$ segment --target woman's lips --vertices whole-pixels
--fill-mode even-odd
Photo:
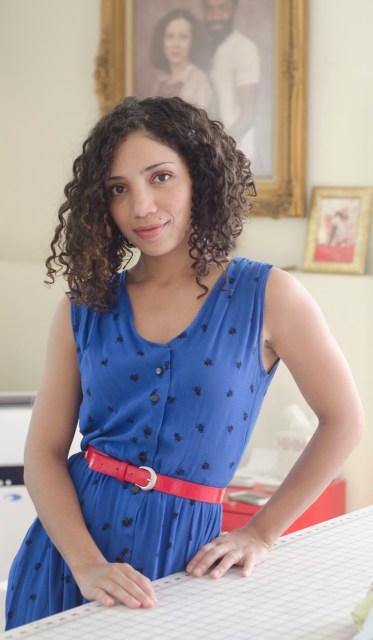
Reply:
[[[167,222],[159,225],[154,225],[145,227],[141,227],[134,229],[134,232],[142,239],[152,239],[158,237],[168,223]]]

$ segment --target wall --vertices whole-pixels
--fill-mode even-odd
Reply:
[[[42,262],[47,252],[52,230],[55,224],[55,214],[61,200],[63,187],[69,178],[73,159],[78,153],[86,134],[98,117],[98,106],[94,90],[94,67],[99,35],[99,0],[32,0],[0,0],[0,23],[1,27],[0,48],[1,104],[1,134],[0,173],[2,181],[0,228],[0,259]]]
[[[56,212],[62,200],[64,186],[69,179],[73,159],[78,155],[83,141],[99,115],[94,79],[95,60],[100,30],[100,0],[32,0],[0,0],[0,72],[1,82],[0,121],[0,165],[1,187],[0,222],[0,292],[2,303],[0,314],[1,331],[0,336],[0,390],[32,390],[38,387],[43,364],[47,332],[56,302],[63,294],[60,282],[50,289],[43,285],[44,273],[43,263],[49,251],[49,244],[56,221]]]
[[[99,36],[99,0],[0,0],[0,75],[2,83],[0,161],[1,188],[0,231],[0,292],[2,301],[0,343],[0,390],[37,388],[43,360],[47,328],[56,300],[62,294],[58,286],[50,290],[42,287],[43,265],[64,185],[69,178],[72,160],[79,152],[81,144],[99,114],[94,89],[94,68]],[[370,62],[373,58],[371,31],[373,4],[370,0],[309,0],[309,76],[307,161],[308,165],[308,202],[312,186],[370,186],[373,181],[373,123],[373,79]],[[320,302],[332,327],[336,332],[356,374],[368,417],[368,435],[343,471],[349,481],[349,507],[354,508],[373,501],[373,483],[368,472],[373,424],[373,399],[369,393],[371,345],[369,338],[373,315],[370,278],[313,275],[298,273],[300,278]],[[237,251],[251,257],[301,269],[307,228],[307,218],[278,220],[255,218],[246,226]],[[257,430],[258,438],[271,443],[281,407],[297,396],[284,372],[280,370],[268,397],[268,414],[263,414]],[[371,232],[367,273],[373,275],[373,237]]]
[[[53,288],[48,288],[43,282],[45,275],[43,266],[38,263],[15,261],[0,261],[0,280],[2,307],[0,311],[0,322],[1,326],[0,339],[0,391],[33,391],[38,388],[41,377],[50,322],[53,311],[59,300],[63,295],[63,288],[61,282],[56,283]],[[9,305],[2,302],[9,300]]]

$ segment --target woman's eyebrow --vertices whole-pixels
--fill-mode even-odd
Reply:
[[[140,173],[142,174],[164,164],[175,164],[174,162],[170,161],[164,161],[162,162],[161,162],[150,165],[142,170],[141,171]]]
[[[140,171],[140,174],[143,174],[156,168],[164,164],[175,164],[174,162],[170,161],[164,161],[157,163],[153,164],[146,167]],[[123,176],[111,176],[107,178],[107,181],[111,181],[115,180],[122,179],[125,177]]]

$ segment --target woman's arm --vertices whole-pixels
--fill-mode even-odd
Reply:
[[[188,565],[187,570],[196,575],[202,575],[221,557],[221,561],[211,574],[214,578],[220,576],[233,564],[243,565],[243,574],[248,575],[256,564],[263,560],[275,541],[313,502],[333,479],[343,463],[358,443],[363,431],[364,421],[362,407],[351,373],[344,357],[331,334],[317,304],[295,278],[284,271],[273,269],[267,282],[263,338],[263,361],[268,371],[279,357],[289,369],[305,399],[318,417],[318,428],[302,454],[282,484],[271,498],[249,522],[246,526],[216,539],[201,549]]]
[[[108,606],[118,600],[130,606],[153,606],[155,600],[150,581],[128,565],[108,563],[94,542],[84,522],[77,495],[66,464],[68,454],[77,424],[79,407],[81,399],[81,386],[74,339],[71,326],[69,301],[66,297],[59,304],[52,323],[48,344],[45,368],[39,392],[36,399],[25,447],[25,482],[43,526],[70,568],[84,596],[91,600],[95,599]]]

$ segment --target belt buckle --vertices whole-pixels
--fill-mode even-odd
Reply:
[[[150,477],[147,485],[143,486],[135,483],[135,486],[138,486],[141,490],[145,491],[149,491],[154,488],[155,485],[157,480],[157,476],[156,472],[152,468],[145,466],[140,466],[139,468],[147,471],[150,473]]]

